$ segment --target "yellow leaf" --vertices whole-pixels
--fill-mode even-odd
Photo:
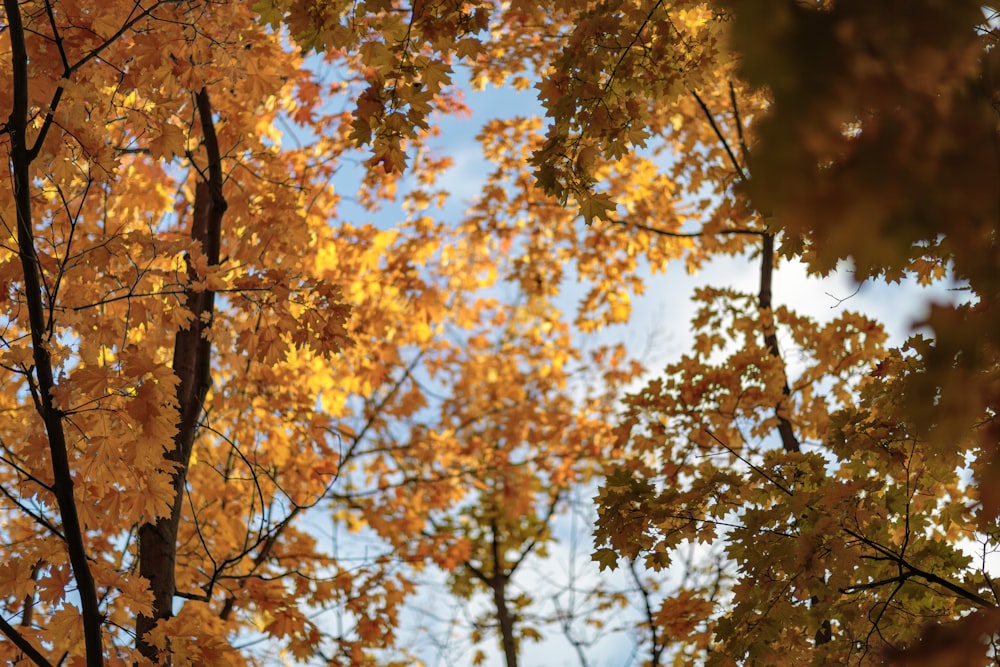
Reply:
[[[589,225],[593,223],[595,219],[607,221],[610,220],[609,213],[615,209],[616,205],[606,193],[592,194],[588,193],[584,197],[579,206],[580,211],[585,223]]]

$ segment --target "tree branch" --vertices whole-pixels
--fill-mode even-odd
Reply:
[[[764,236],[766,233],[760,230],[754,230],[741,228],[735,229],[726,229],[710,232],[675,232],[649,226],[638,222],[613,219],[609,219],[609,222],[627,227],[632,227],[662,236],[673,238],[700,238],[715,235],[741,235]]]
[[[734,121],[742,157],[744,164],[749,156],[749,152],[744,133],[743,122],[739,112],[736,95],[735,87],[732,80],[729,80],[729,87],[730,99],[733,111]]]
[[[653,613],[650,593],[647,587],[643,583],[636,569],[636,562],[634,558],[628,558],[628,568],[632,578],[639,591],[643,601],[643,607],[646,621],[648,624],[651,634],[651,644],[650,665],[653,667],[659,667],[662,652],[665,647],[661,637],[658,636],[654,613]]]
[[[784,363],[777,340],[776,329],[773,323],[771,312],[773,268],[774,260],[774,234],[770,232],[762,232],[763,241],[761,257],[760,288],[758,299],[758,306],[762,316],[767,319],[764,326],[764,342],[771,356],[779,361],[781,367],[783,400],[775,406],[775,412],[778,422],[778,429],[783,447],[787,452],[798,452],[802,449],[790,422],[784,414],[784,407],[791,394]],[[748,179],[746,173],[703,99],[692,89],[691,92],[699,105],[735,169],[740,180],[746,183]],[[739,131],[742,151],[746,152],[747,148],[743,139],[741,122],[736,104],[734,88],[730,84],[730,94]]]
[[[538,541],[550,523],[560,498],[560,494],[556,492],[552,497],[546,510],[545,517],[540,523],[538,529],[533,536],[529,539],[519,555],[512,563],[507,574],[511,577],[521,564],[537,545]]]
[[[710,125],[723,147],[726,153],[737,172],[739,179],[745,183],[748,179],[742,166],[736,157],[728,141],[723,134],[707,105],[697,92],[692,89],[690,91],[701,108]]]
[[[68,81],[73,74],[89,62],[96,58],[120,38],[138,22],[151,15],[153,11],[163,4],[178,4],[183,0],[165,0],[158,2],[154,2],[149,8],[142,8],[140,2],[136,1],[131,13],[123,22],[120,28],[112,35],[86,53],[74,63],[70,65],[62,43],[62,38],[56,26],[51,2],[46,2],[46,9],[53,34],[53,41],[56,43],[63,69],[62,81]],[[47,134],[54,122],[56,111],[61,101],[65,89],[59,84],[48,105],[47,111],[37,134],[35,143],[28,151],[29,159],[34,160],[40,152]],[[136,14],[137,8],[142,10]]]
[[[893,579],[902,581],[915,576],[942,587],[959,597],[964,599],[980,607],[994,610],[997,606],[973,591],[968,590],[933,573],[922,570],[888,548],[848,528],[842,528],[846,533],[883,555],[888,560],[895,562],[900,568],[901,574]],[[848,589],[856,589],[860,590],[864,587],[874,587],[875,584],[848,587]],[[892,581],[891,579],[884,582],[875,583],[887,583]]]
[[[0,615],[0,631],[25,655],[40,667],[53,667],[52,663],[22,635]]]
[[[703,429],[708,435],[730,453],[764,478],[784,493],[789,496],[793,495],[791,491],[762,469],[745,458],[720,439],[712,432],[707,429]]]

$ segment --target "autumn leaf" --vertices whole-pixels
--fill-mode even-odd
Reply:
[[[620,557],[615,550],[608,548],[599,548],[594,551],[592,557],[599,565],[601,570],[609,569],[613,570],[617,569],[618,561]]]
[[[974,2],[851,3],[695,2],[572,3],[414,3],[269,0],[241,3],[29,2],[4,4],[2,58],[5,253],[0,258],[0,524],[0,591],[6,610],[0,661],[46,664],[252,664],[280,655],[358,665],[419,664],[426,646],[408,646],[405,609],[433,567],[456,599],[489,601],[464,628],[471,661],[487,662],[486,640],[512,665],[526,642],[562,638],[583,652],[595,632],[628,634],[647,662],[825,664],[981,658],[995,600],[990,564],[967,554],[969,534],[994,550],[997,376],[996,17]],[[785,284],[776,267],[795,262],[820,275],[848,265],[864,287],[913,279],[935,296],[887,296],[897,310],[926,311],[925,334],[900,344],[876,319],[841,309],[817,319],[781,299],[813,284]],[[693,316],[660,318],[692,335],[693,345],[648,371],[635,344],[605,344],[614,326],[641,327],[644,294],[681,263],[693,272],[722,257],[745,265],[740,286],[712,278],[692,296]],[[580,551],[593,531],[595,551],[587,564],[558,563],[571,577],[542,590],[530,569]],[[466,143],[460,123],[475,110],[476,139]],[[608,574],[625,558],[627,585]],[[619,609],[632,603],[640,618],[623,622]]]
[[[616,206],[608,195],[601,193],[599,194],[587,194],[579,204],[580,212],[586,224],[590,225],[596,220],[606,221],[610,220],[609,212],[614,210]]]

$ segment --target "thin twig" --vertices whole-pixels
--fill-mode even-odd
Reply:
[[[747,177],[743,168],[733,152],[728,141],[723,134],[703,99],[692,89],[690,91],[698,103],[737,172],[741,181],[747,182]]]
[[[755,472],[763,477],[787,495],[792,496],[792,492],[787,488],[765,472],[765,471],[742,456],[727,444],[717,437],[714,433],[707,429],[702,430],[730,453],[748,466]]]

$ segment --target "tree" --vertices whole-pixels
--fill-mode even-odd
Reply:
[[[538,625],[548,620],[531,613],[541,597],[517,582],[533,557],[545,557],[554,539],[552,533],[558,514],[565,511],[570,490],[590,483],[609,447],[615,393],[638,373],[638,364],[628,364],[623,347],[594,349],[587,357],[572,344],[569,327],[555,310],[516,311],[494,345],[488,346],[480,367],[466,367],[466,377],[449,383],[458,395],[442,404],[446,425],[454,425],[461,446],[476,459],[452,470],[466,470],[464,485],[476,489],[442,518],[431,516],[430,538],[458,538],[464,547],[458,562],[444,561],[452,593],[468,601],[478,591],[491,597],[491,609],[484,620],[476,621],[472,639],[482,639],[482,628],[495,626],[507,667],[517,667],[524,642],[543,637]],[[542,351],[542,356],[524,358],[520,349]],[[473,386],[479,387],[476,398],[470,401]],[[485,656],[481,652],[472,661],[478,664]]]
[[[335,284],[321,280],[322,256],[333,244],[324,215],[309,212],[308,202],[323,210],[334,205],[328,166],[299,150],[279,156],[256,124],[273,122],[281,109],[266,99],[303,75],[293,60],[282,66],[280,44],[239,7],[211,8],[182,3],[103,5],[7,2],[5,6],[8,64],[3,70],[10,114],[3,130],[12,173],[4,219],[11,240],[5,274],[4,382],[9,415],[3,426],[7,613],[21,613],[19,629],[4,620],[5,660],[52,664],[68,659],[94,665],[171,654],[174,661],[232,662],[237,658],[224,638],[233,603],[247,596],[278,618],[299,613],[285,605],[282,577],[301,577],[302,596],[325,601],[337,595],[333,582],[308,579],[316,566],[307,537],[287,525],[295,509],[321,499],[330,476],[315,473],[332,454],[327,441],[304,436],[323,425],[313,417],[318,387],[287,388],[280,407],[259,406],[275,374],[300,374],[341,349],[348,311]],[[250,76],[231,69],[248,49],[274,59],[275,68]],[[305,623],[301,631],[273,632],[305,647],[315,640]],[[309,447],[289,449],[300,437]],[[177,599],[191,600],[174,614]]]
[[[441,365],[462,343],[442,336],[448,326],[471,330],[490,314],[481,291],[499,280],[491,254],[518,249],[509,277],[529,287],[536,309],[556,291],[563,265],[539,255],[555,251],[579,264],[595,289],[578,317],[591,328],[625,319],[638,245],[625,235],[550,233],[536,222],[574,219],[557,201],[514,200],[511,208],[530,207],[532,226],[502,218],[500,203],[489,209],[497,224],[472,216],[457,230],[420,212],[438,196],[434,182],[449,163],[429,149],[431,112],[463,113],[459,95],[449,88],[452,60],[471,62],[476,78],[496,79],[527,65],[477,60],[493,46],[477,36],[491,21],[518,21],[517,7],[490,17],[486,7],[354,7],[308,3],[135,2],[12,1],[4,2],[4,149],[12,169],[3,217],[10,241],[4,263],[3,395],[8,417],[2,422],[3,562],[3,660],[41,664],[241,664],[255,657],[237,641],[242,633],[260,631],[297,659],[333,651],[339,659],[359,665],[392,644],[398,610],[411,585],[392,560],[376,560],[359,567],[336,561],[301,524],[309,508],[327,508],[381,475],[387,452],[365,447],[371,434],[384,437],[423,408],[427,399],[409,373],[415,358]],[[339,220],[333,178],[365,146],[360,203],[372,210],[404,188],[408,219],[395,231]],[[531,172],[515,134],[537,122],[492,125],[485,139],[509,174]],[[342,636],[310,621],[309,610],[342,607],[355,622]],[[651,257],[675,256],[678,249],[650,236]],[[534,354],[553,366],[563,353],[551,345]],[[615,271],[600,270],[596,259],[617,258]],[[348,112],[330,112],[339,94],[350,106]],[[326,63],[337,66],[336,80],[323,80]],[[400,179],[404,166],[417,182],[411,188]],[[454,487],[441,502],[457,502],[462,490]],[[392,483],[367,489],[388,495]],[[413,519],[401,512],[395,529]]]
[[[993,474],[996,438],[995,351],[996,204],[984,182],[997,180],[993,26],[978,4],[910,3],[905,9],[854,2],[804,3],[720,3],[744,84],[718,79],[707,86],[724,105],[698,89],[689,93],[701,108],[731,173],[714,190],[750,213],[747,225],[761,238],[759,293],[714,289],[700,292],[696,350],[630,398],[620,433],[631,453],[628,463],[611,472],[602,491],[598,559],[611,566],[618,555],[643,556],[650,567],[662,567],[685,541],[723,544],[735,578],[728,597],[712,600],[691,591],[680,611],[699,614],[710,622],[680,644],[701,646],[705,664],[875,664],[884,659],[905,659],[907,664],[979,664],[994,658],[998,601],[986,555],[995,549],[997,534]],[[847,312],[824,327],[772,303],[770,293],[775,238],[780,235],[780,256],[802,260],[815,272],[824,274],[849,259],[858,279],[897,281],[908,273],[923,283],[944,282],[951,272],[967,298],[932,305],[927,320],[933,337],[916,335],[899,348],[883,349],[884,335],[877,323]],[[763,108],[740,97],[749,84],[769,101]],[[613,72],[614,57],[600,69]],[[645,86],[635,96],[651,99]]]

